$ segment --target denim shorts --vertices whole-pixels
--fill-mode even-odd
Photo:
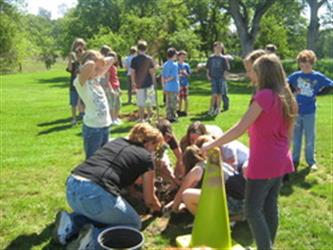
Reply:
[[[221,78],[222,79],[212,79],[211,82],[212,94],[219,94],[226,95],[227,93],[227,87],[226,82],[225,80]]]
[[[69,98],[70,96],[70,106],[75,107],[79,104],[78,103],[79,97],[77,92],[76,89],[70,89]]]

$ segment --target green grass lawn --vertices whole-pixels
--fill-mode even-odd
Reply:
[[[58,65],[54,70],[1,76],[1,169],[0,206],[1,210],[0,221],[0,249],[61,249],[50,242],[50,237],[56,212],[62,209],[69,209],[65,197],[65,181],[71,169],[84,159],[81,134],[81,125],[70,126],[70,109],[68,103],[68,74],[64,71],[65,65]],[[300,167],[299,172],[292,177],[292,182],[282,188],[279,202],[280,212],[280,224],[275,245],[277,249],[333,249],[332,173],[332,161],[333,157],[332,136],[333,132],[332,121],[332,94],[318,97],[317,130],[316,148],[319,171],[310,174],[303,163]],[[179,123],[174,124],[174,129],[178,138],[184,134],[188,125],[195,120],[202,120],[207,124],[215,124],[226,130],[238,120],[247,108],[250,98],[251,89],[243,82],[230,82],[229,86],[231,106],[229,111],[221,114],[215,119],[209,119],[202,114],[208,110],[210,95],[209,82],[199,77],[191,79],[190,116],[180,119]],[[146,248],[161,248],[174,245],[175,236],[191,231],[185,220],[163,217],[145,222]],[[244,245],[254,245],[246,223],[237,225],[233,230],[233,238]],[[133,122],[124,122],[124,124],[111,129],[111,138],[125,135],[133,125]],[[135,110],[135,106],[125,104],[122,108],[122,113],[128,113]],[[240,140],[247,144],[248,138],[245,134]],[[125,82],[124,72],[121,72],[123,87]],[[127,101],[125,93],[122,100]]]

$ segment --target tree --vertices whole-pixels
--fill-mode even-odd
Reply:
[[[310,22],[308,27],[307,40],[307,48],[316,51],[317,39],[318,41],[319,33],[319,29],[320,25],[319,21],[318,12],[321,6],[322,6],[329,1],[326,0],[306,0],[309,6],[310,10]]]
[[[235,23],[240,40],[242,51],[242,55],[247,55],[251,50],[252,52],[254,43],[260,27],[260,21],[263,16],[276,0],[263,0],[259,1],[253,0],[249,0],[245,1],[241,0],[220,0],[220,6],[226,10],[232,17]]]

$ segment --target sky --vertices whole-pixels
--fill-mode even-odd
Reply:
[[[51,17],[52,19],[56,19],[60,17],[62,17],[61,13],[59,10],[59,6],[63,4],[67,5],[68,8],[74,7],[77,3],[77,0],[26,0],[27,7],[27,11],[30,13],[34,14],[38,14],[39,7],[43,8],[51,12]]]

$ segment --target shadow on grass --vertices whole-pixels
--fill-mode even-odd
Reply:
[[[214,121],[216,117],[217,116],[212,116],[208,115],[208,112],[206,111],[203,112],[195,114],[192,118],[189,119],[194,122],[195,121]]]
[[[310,168],[303,168],[303,169],[295,173],[289,175],[289,179],[282,187],[280,193],[283,196],[287,196],[291,195],[294,191],[294,186],[297,186],[304,189],[310,189],[313,185],[313,183],[310,183],[306,181],[306,177],[310,174]]]
[[[53,121],[47,122],[45,122],[37,124],[40,127],[54,125],[59,124],[68,123],[70,122],[72,118],[70,117],[67,118],[59,119]]]
[[[58,132],[72,128],[73,128],[73,125],[69,124],[67,125],[56,126],[42,131],[38,132],[37,136],[49,134],[54,132]]]
[[[179,236],[190,234],[192,233],[194,218],[190,213],[186,212],[182,212],[177,214],[172,213],[170,217],[169,222],[167,226],[161,234],[163,238],[168,239],[170,246],[176,246],[176,238]],[[238,222],[232,229],[231,235],[233,240],[239,244],[245,247],[251,245],[253,242],[253,238],[249,227],[247,222]]]
[[[46,250],[60,250],[64,249],[61,245],[56,245],[52,242],[50,240],[52,233],[53,228],[55,223],[51,223],[46,226],[41,233],[37,234],[37,233],[28,234],[20,235],[13,240],[9,244],[5,249],[6,250],[29,250],[44,243],[45,242],[49,241],[49,243],[41,249]]]
[[[43,79],[38,79],[38,83],[45,84],[51,84],[50,87],[61,88],[69,88],[69,84],[70,78],[69,76],[67,77],[58,77]]]

